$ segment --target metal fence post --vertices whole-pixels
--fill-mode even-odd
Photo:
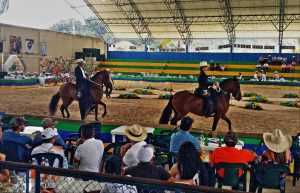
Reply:
[[[25,180],[25,184],[26,188],[25,186],[26,190],[26,193],[29,193],[29,184],[30,172],[29,171],[31,170],[27,169],[26,172]]]
[[[40,193],[40,173],[37,169],[35,172],[35,193]]]

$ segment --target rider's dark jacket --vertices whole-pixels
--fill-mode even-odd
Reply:
[[[78,65],[75,69],[76,84],[79,86],[84,85],[86,84],[86,80],[83,76],[83,73],[80,67]]]
[[[205,72],[206,71],[200,70],[200,72],[198,76],[199,89],[200,88],[202,90],[208,90],[208,86],[213,86],[213,83],[209,82],[208,81],[208,77]]]

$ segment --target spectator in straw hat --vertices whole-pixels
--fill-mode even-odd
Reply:
[[[137,153],[142,146],[148,144],[144,141],[147,137],[147,133],[145,129],[139,125],[135,124],[133,125],[125,130],[125,134],[129,140],[130,142],[121,147],[121,149],[120,154],[122,158],[123,156],[123,160],[126,159],[127,156],[133,157],[137,157]],[[130,155],[131,154],[133,155]]]
[[[275,79],[273,80],[279,80],[280,78],[280,77],[277,71],[275,71],[274,74],[273,78]]]
[[[263,134],[263,139],[265,144],[268,148],[268,150],[264,151],[263,155],[262,156],[262,162],[265,163],[285,164],[288,165],[291,161],[291,153],[289,149],[291,147],[292,143],[292,137],[289,135],[283,135],[282,131],[279,129],[275,129],[272,133],[268,133],[268,132]]]
[[[55,134],[55,145],[60,146],[64,149],[68,148],[67,147],[67,146],[61,137],[58,133],[56,128],[55,127],[57,123],[53,118],[44,118],[41,123],[43,129],[49,128],[53,129],[53,130]],[[42,132],[37,132],[34,136],[33,142],[33,146],[35,147],[41,145],[42,143]]]

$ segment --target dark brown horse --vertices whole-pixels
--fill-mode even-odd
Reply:
[[[168,124],[170,118],[173,110],[175,114],[171,121],[171,124],[174,125],[185,116],[190,112],[200,116],[204,116],[203,109],[203,99],[187,91],[181,91],[176,93],[170,98],[169,102],[165,108],[163,112],[159,121],[160,124]],[[220,86],[223,92],[216,93],[217,101],[217,105],[215,109],[214,118],[212,129],[214,131],[217,127],[217,125],[220,119],[221,118],[226,121],[230,131],[231,129],[231,122],[226,115],[225,115],[229,108],[229,102],[232,94],[236,100],[240,101],[242,97],[241,95],[240,86],[238,81],[235,76],[234,78],[225,80],[220,83]]]
[[[72,83],[69,82],[62,85],[57,93],[58,94],[53,95],[49,104],[49,110],[51,117],[55,114],[59,100],[62,99],[62,104],[60,108],[62,115],[63,118],[65,118],[64,110],[67,114],[67,118],[71,117],[70,116],[68,109],[68,107],[74,100],[78,101],[76,85]],[[106,84],[109,80],[109,75],[107,71],[106,70],[104,71],[98,72],[93,76],[91,80],[97,84],[90,83],[91,87],[90,92],[92,100],[92,102],[96,105],[95,110],[95,120],[99,121],[98,120],[98,106],[99,104],[103,106],[104,108],[104,112],[102,115],[103,118],[107,113],[106,108],[106,104],[101,101],[103,96],[103,84]]]

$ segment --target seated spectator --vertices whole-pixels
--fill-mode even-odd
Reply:
[[[220,67],[221,70],[219,71],[225,71],[225,65],[223,63]]]
[[[274,80],[279,80],[280,79],[279,75],[277,71],[275,71],[274,74]]]
[[[239,72],[237,78],[239,80],[243,80],[243,76],[241,72]]]
[[[286,64],[286,72],[291,72],[293,68],[292,64],[290,62],[287,66]]]
[[[287,67],[285,63],[283,62],[281,66],[281,70],[282,72],[286,72],[286,67]]]
[[[253,76],[254,80],[258,80],[256,81],[260,80],[258,78],[258,72],[256,70]]]
[[[154,147],[151,145],[145,145],[138,150],[138,155],[137,157],[139,161],[138,165],[136,166],[130,167],[126,169],[124,175],[129,175],[133,177],[137,177],[144,178],[160,180],[172,182],[176,180],[161,166],[154,165],[152,161],[154,156]]]
[[[132,150],[128,153],[132,153],[136,155],[138,151],[142,146],[148,144],[144,141],[147,137],[147,131],[142,127],[139,125],[135,124],[125,130],[125,134],[128,139],[129,139],[130,143],[128,143],[121,147],[120,153],[121,157],[124,157],[128,150],[130,149]]]
[[[220,65],[220,63],[216,63],[216,71],[222,71]]]
[[[50,153],[57,154],[63,157],[65,163],[62,165],[68,165],[67,159],[66,159],[63,148],[60,146],[54,146],[55,141],[56,139],[56,135],[57,133],[51,128],[45,128],[41,134],[42,144],[39,146],[35,147],[32,151],[31,155],[33,155],[43,153]],[[57,167],[58,167],[58,162],[55,161],[54,165],[52,166]]]
[[[198,172],[198,170],[200,174],[199,179],[199,184],[204,186],[208,186],[209,184],[208,179],[209,181],[208,173],[200,158],[200,154],[199,153],[193,144],[194,143],[188,142],[184,142],[180,147],[178,154],[178,156],[177,163],[173,165],[173,166],[170,171],[171,176],[172,176],[178,180],[178,181],[188,183],[188,184],[195,185],[195,183],[194,179],[193,179]]]
[[[80,162],[79,166],[79,170],[94,172],[100,172],[100,166],[102,159],[104,150],[104,146],[102,141],[94,138],[95,133],[93,127],[90,125],[85,125],[83,128],[82,126],[81,135],[83,137],[78,140],[78,145],[79,145],[76,150],[74,157],[75,158],[75,162]]]
[[[262,71],[261,77],[261,81],[267,81],[267,76],[265,71]]]
[[[215,64],[212,59],[210,62],[210,71],[215,71]]]
[[[270,68],[268,63],[264,63],[262,67],[263,70],[269,70],[269,68]]]
[[[27,148],[31,148],[33,143],[31,138],[27,136],[21,134],[21,132],[23,132],[25,128],[25,125],[27,121],[22,117],[15,117],[13,121],[13,126],[12,130],[7,130],[3,132],[2,142],[9,141],[10,141],[18,143],[23,145],[27,147]]]
[[[292,56],[291,63],[292,65],[296,65],[297,63],[297,58],[294,56]]]
[[[126,154],[123,158],[123,163],[122,172],[123,170],[122,175],[124,172],[128,167],[135,166],[139,163],[139,160],[137,158],[137,153],[133,154],[135,153],[126,153]]]
[[[58,133],[56,127],[55,129],[56,122],[52,119],[54,118],[44,118],[41,124],[43,128],[43,129],[50,128],[54,130],[55,136],[55,143],[53,144],[63,147],[65,150],[67,147],[67,146],[61,137]],[[41,145],[42,141],[42,132],[37,132],[34,136],[33,142],[33,146],[36,146]]]
[[[102,187],[101,193],[136,193],[137,191],[135,186],[128,185],[124,184],[112,183],[106,183],[103,188]],[[112,156],[106,161],[105,168],[105,173],[117,175],[121,175],[121,165],[122,161],[120,157],[116,156]]]
[[[285,80],[283,76],[284,75],[281,75],[279,80],[280,82],[284,82]]]
[[[0,169],[0,182],[8,182],[10,178],[9,179],[10,173],[9,175],[9,170],[5,169]],[[0,153],[0,161],[5,161],[6,156],[5,155]]]
[[[278,129],[276,129],[271,133],[264,133],[263,136],[264,143],[268,148],[268,150],[264,151],[263,155],[262,156],[262,162],[265,163],[282,164],[289,165],[291,161],[291,153],[289,148],[291,147],[292,143],[292,137],[289,135],[283,135],[282,131]]]
[[[171,135],[170,148],[170,152],[174,152],[176,153],[178,152],[180,147],[183,143],[188,141],[189,142],[193,143],[198,152],[202,151],[201,150],[199,141],[196,137],[192,136],[189,132],[191,130],[194,120],[188,116],[186,116],[181,120],[180,129],[178,132],[174,133]]]
[[[254,152],[250,152],[250,150],[244,149],[239,150],[235,148],[235,144],[236,145],[238,141],[235,133],[229,130],[224,138],[225,147],[217,148],[212,153],[210,162],[212,166],[213,166],[218,163],[222,162],[231,163],[245,163],[245,164],[254,160],[256,156]],[[219,176],[222,177],[224,176],[224,169],[221,169],[217,171]],[[242,175],[242,171],[240,169],[239,173],[240,177]]]
[[[257,64],[256,67],[256,69],[261,69],[262,67],[262,65],[261,64]]]

